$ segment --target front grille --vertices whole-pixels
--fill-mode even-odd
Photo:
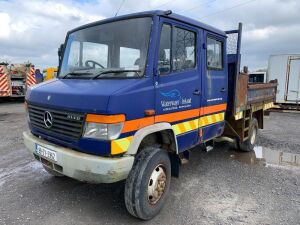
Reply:
[[[28,105],[28,109],[30,121],[30,124],[35,128],[37,128],[50,135],[55,136],[59,135],[69,137],[67,138],[77,139],[81,137],[83,127],[84,115],[82,114],[65,111],[55,110],[50,108],[46,108],[32,105]],[[45,112],[49,112],[52,117],[52,126],[48,128],[44,121],[45,116]]]

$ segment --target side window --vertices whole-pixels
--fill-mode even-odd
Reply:
[[[171,56],[171,26],[166,24],[163,24],[161,34],[160,40],[160,44],[158,58],[158,71],[160,75],[164,75],[170,73],[171,69],[171,60],[170,62]]]
[[[223,69],[223,46],[222,42],[215,39],[211,37],[207,37],[207,65],[208,69],[214,69],[219,70]]]
[[[196,40],[196,36],[194,32],[189,31],[179,28],[175,27],[174,32],[173,41],[174,41],[173,62],[173,71],[178,72],[194,68],[196,60],[195,61],[196,56],[195,52],[196,46],[195,42]]]

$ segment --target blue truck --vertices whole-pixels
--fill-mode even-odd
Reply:
[[[246,71],[240,72],[240,53],[242,25],[237,29],[225,32],[189,18],[174,13],[170,11],[150,11],[116,17],[88,24],[74,29],[68,32],[64,43],[59,49],[59,70],[57,78],[34,86],[27,92],[25,105],[28,113],[29,131],[24,132],[24,143],[29,151],[44,167],[46,171],[55,176],[67,176],[81,181],[95,183],[111,183],[125,180],[124,200],[129,213],[138,218],[145,220],[151,219],[160,211],[166,200],[172,176],[178,177],[181,164],[189,160],[189,149],[197,145],[208,151],[213,149],[215,137],[225,136],[236,140],[237,148],[243,151],[252,151],[254,146],[258,129],[263,127],[264,111],[271,107],[274,101],[277,83],[248,84],[249,77]]]

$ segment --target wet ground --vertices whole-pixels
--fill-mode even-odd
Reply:
[[[221,140],[216,144],[216,148],[208,153],[201,151],[199,147],[192,149],[190,162],[181,169],[180,179],[172,179],[170,194],[167,203],[159,215],[150,221],[142,222],[130,216],[126,211],[123,199],[123,182],[109,185],[95,185],[78,182],[68,178],[54,178],[47,174],[39,163],[35,162],[31,156],[25,150],[21,136],[22,132],[27,129],[26,120],[22,103],[0,103],[0,224],[164,224],[286,224],[300,224],[300,167],[299,163],[300,147],[300,114],[286,113],[273,113],[265,119],[265,129],[261,131],[258,140],[258,146],[253,153],[238,153],[232,148],[233,144]]]

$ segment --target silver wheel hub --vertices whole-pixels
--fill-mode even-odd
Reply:
[[[253,146],[255,143],[257,133],[257,129],[254,128],[252,132],[251,139],[250,137],[250,142]]]
[[[167,177],[163,166],[162,165],[158,165],[153,171],[150,177],[148,184],[148,200],[150,204],[155,204],[159,201],[163,194],[165,190]]]

